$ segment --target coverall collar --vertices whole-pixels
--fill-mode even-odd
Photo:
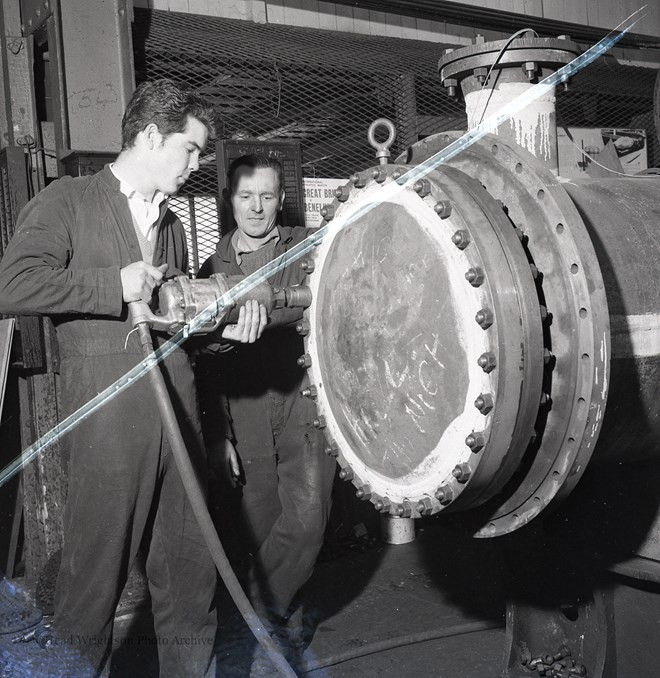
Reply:
[[[236,229],[234,229],[220,239],[216,247],[217,255],[224,261],[230,263],[235,262],[235,250],[232,241]],[[279,240],[276,246],[276,250],[281,249],[286,252],[287,246],[292,238],[292,228],[288,226],[282,226],[278,224],[276,227],[279,236]]]

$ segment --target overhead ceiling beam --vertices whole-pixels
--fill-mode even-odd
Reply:
[[[507,33],[524,28],[532,28],[544,36],[570,35],[573,40],[580,42],[593,43],[598,41],[607,33],[607,29],[575,23],[522,14],[447,0],[333,0],[337,4],[436,21],[440,21],[487,30],[501,31]],[[625,47],[643,47],[656,48],[660,47],[660,37],[629,32],[619,41],[618,46]]]

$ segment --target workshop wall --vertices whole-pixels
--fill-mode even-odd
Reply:
[[[450,35],[466,38],[450,24],[438,21],[431,21],[333,3],[312,0],[133,0],[136,7],[192,13],[260,22],[371,34],[386,35],[390,37],[443,41]],[[660,38],[660,3],[643,0],[459,0],[455,4],[485,8],[607,29],[612,29],[632,13],[646,4],[644,25],[635,31]]]
[[[186,82],[215,102],[227,138],[300,141],[302,150],[304,177],[346,179],[353,171],[374,164],[374,153],[367,141],[367,128],[376,117],[389,117],[397,126],[398,138],[393,152],[398,153],[422,137],[446,130],[467,128],[462,104],[448,97],[438,80],[437,63],[447,43],[357,34],[198,15],[135,8],[134,39],[136,81],[167,76]],[[568,91],[558,92],[558,108],[565,126],[596,129],[630,128],[646,130],[647,165],[660,166],[660,156],[653,118],[653,90],[657,69],[621,65],[609,58],[576,75]],[[217,178],[214,155],[210,155],[172,204],[191,232],[196,231],[197,249],[193,269],[213,252],[217,238]]]

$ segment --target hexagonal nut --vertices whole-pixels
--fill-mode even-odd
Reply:
[[[303,271],[307,274],[309,275],[310,274],[314,271],[315,265],[313,260],[306,260],[301,262],[300,266]]]
[[[452,203],[448,200],[439,200],[434,206],[434,210],[437,215],[442,219],[446,219],[451,215],[452,211]]]
[[[335,209],[332,204],[328,204],[321,208],[320,215],[327,221],[332,220],[335,214]]]
[[[360,173],[355,173],[350,177],[350,181],[353,183],[356,188],[361,188],[365,186],[366,182],[366,177]]]
[[[455,466],[452,472],[453,477],[460,483],[466,483],[469,479],[471,475],[471,467],[466,463],[462,463]]]
[[[394,515],[403,518],[407,518],[412,516],[412,504],[408,501],[404,500],[401,504],[394,506]]]
[[[330,440],[325,447],[325,452],[328,456],[337,457],[339,452],[338,446],[335,440]]]
[[[419,500],[416,506],[417,512],[421,515],[430,515],[433,509],[433,502],[430,496],[425,496]]]
[[[350,466],[346,466],[340,470],[338,475],[341,480],[348,481],[352,480],[354,477],[354,472]]]
[[[492,326],[494,319],[494,315],[492,310],[488,308],[481,308],[475,315],[475,321],[479,324],[481,328],[485,330]]]
[[[318,395],[318,388],[314,385],[310,385],[301,390],[301,395],[307,398],[316,399]]]
[[[475,399],[474,403],[475,407],[479,410],[482,415],[486,415],[490,413],[494,406],[494,399],[491,393],[482,393]]]
[[[309,368],[311,366],[312,362],[311,357],[310,355],[306,353],[298,358],[296,362],[298,366],[305,368]]]
[[[451,240],[459,249],[464,250],[469,244],[471,239],[468,231],[463,229],[455,231],[452,236]]]
[[[493,371],[497,365],[497,361],[496,357],[494,353],[489,351],[484,353],[480,355],[476,363],[481,367],[484,372],[489,373]]]
[[[436,490],[435,495],[436,499],[443,505],[448,505],[453,501],[454,497],[454,492],[450,485],[444,485]]]
[[[383,183],[386,179],[388,175],[387,170],[383,167],[375,167],[372,171],[372,176],[376,183]]]
[[[366,484],[357,489],[356,493],[356,497],[361,500],[366,501],[370,500],[372,495],[372,491],[370,485]]]
[[[316,419],[313,420],[313,426],[318,429],[322,429],[326,427],[327,424],[326,419],[323,415],[319,415]]]
[[[378,497],[377,499],[375,494],[372,500],[374,504],[374,508],[378,511],[382,513],[389,513],[392,505],[391,500],[387,497]]]
[[[474,287],[478,287],[483,284],[485,277],[484,271],[479,267],[471,267],[465,274],[465,279]]]
[[[472,431],[466,438],[465,441],[466,445],[470,448],[473,453],[477,453],[483,449],[486,443],[485,435],[481,432]]]
[[[430,182],[426,179],[420,179],[414,183],[413,188],[416,193],[422,198],[426,197],[431,191],[431,187]]]
[[[442,81],[442,86],[448,89],[448,96],[455,97],[457,92],[458,81],[453,78],[447,78]]]
[[[303,336],[307,336],[309,334],[311,327],[309,322],[306,318],[296,324],[296,331],[299,335]]]
[[[336,188],[334,192],[335,196],[339,202],[345,202],[350,195],[350,186],[345,185]]]

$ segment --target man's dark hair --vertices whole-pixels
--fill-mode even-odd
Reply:
[[[153,123],[157,125],[160,132],[165,136],[183,132],[187,125],[189,116],[197,119],[207,128],[209,137],[215,137],[215,110],[205,99],[186,88],[169,79],[160,79],[139,84],[128,104],[122,120],[122,151],[134,145],[137,134],[144,130],[148,124]]]
[[[282,165],[275,157],[255,154],[251,154],[241,156],[230,163],[227,175],[230,196],[234,193],[239,177],[244,170],[253,170],[264,168],[269,168],[274,170],[278,179],[279,191],[281,192],[284,188],[284,177]]]

